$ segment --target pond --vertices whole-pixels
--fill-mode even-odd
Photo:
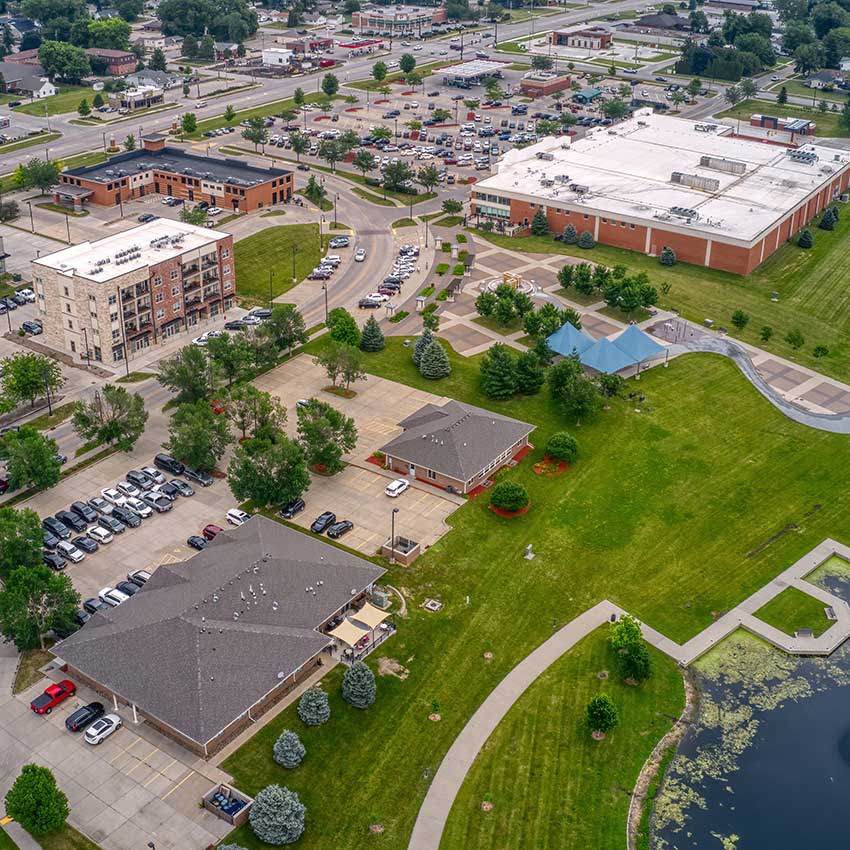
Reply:
[[[828,658],[790,658],[745,632],[737,632],[695,665],[702,694],[698,722],[685,738],[669,768],[653,813],[653,850],[679,850],[717,847],[723,850],[800,850],[826,850],[848,844],[850,777],[850,641]],[[818,584],[850,600],[850,576],[844,563],[822,568],[812,578]]]

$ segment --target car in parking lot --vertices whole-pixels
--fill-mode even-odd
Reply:
[[[144,472],[140,470],[133,469],[127,472],[126,476],[126,480],[132,484],[140,490],[148,489],[155,483],[153,479]]]
[[[166,482],[162,484],[155,484],[151,487],[151,491],[166,496],[170,501],[174,502],[180,494],[175,485],[171,482]]]
[[[87,526],[86,522],[76,514],[66,510],[56,512],[55,518],[67,527],[79,532],[84,531]]]
[[[303,499],[297,498],[286,504],[278,513],[281,518],[288,519],[292,519],[298,513],[305,509],[305,503]]]
[[[165,482],[165,477],[161,471],[155,467],[151,466],[142,467],[141,472],[149,478],[156,484],[161,484]]]
[[[113,505],[113,508],[117,506],[124,506],[126,503],[126,497],[115,488],[105,488],[101,490],[101,496],[108,502]]]
[[[101,516],[111,514],[114,506],[101,497],[95,497],[88,500],[87,504]]]
[[[125,527],[136,528],[141,525],[142,519],[138,514],[126,505],[124,506],[115,506],[112,514],[110,518]]]
[[[395,498],[405,491],[410,487],[410,481],[404,478],[400,478],[391,482],[385,489],[385,494],[390,497]]]
[[[129,497],[127,501],[127,507],[143,519],[152,516],[152,508],[139,498]]]
[[[43,545],[45,549],[51,550],[55,549],[59,542],[59,538],[50,532],[43,530]]]
[[[110,606],[95,596],[84,601],[83,606],[84,611],[91,615],[101,611],[101,612],[109,610]]]
[[[123,593],[129,597],[133,596],[140,591],[141,587],[133,582],[125,580],[120,582],[115,585],[115,589]]]
[[[63,557],[56,552],[45,550],[42,553],[42,561],[44,565],[56,571],[63,570],[65,567],[67,562]]]
[[[103,515],[99,521],[99,525],[109,531],[114,535],[123,533],[126,527],[126,525],[115,516],[111,515]],[[138,523],[141,521],[136,518]]]
[[[194,489],[186,482],[177,478],[173,478],[168,484],[174,488],[182,497],[192,497],[195,493]]]
[[[310,530],[315,533],[321,534],[333,524],[336,522],[336,516],[333,512],[327,511],[319,515],[310,526]]]
[[[102,703],[98,702],[92,702],[78,709],[68,716],[65,721],[65,726],[68,731],[75,733],[82,731],[85,727],[97,720],[105,714],[105,709]]]
[[[128,481],[122,480],[117,483],[116,488],[124,497],[138,497],[140,493],[140,489]]]
[[[197,535],[191,535],[186,542],[189,547],[199,551],[206,548],[207,542],[205,538],[201,536]]]
[[[151,577],[151,573],[143,569],[135,569],[137,570],[132,570],[127,573],[127,579],[138,585],[140,587],[144,585]]]
[[[210,474],[202,470],[186,467],[184,470],[183,475],[190,480],[194,481],[204,487],[211,486],[214,482],[214,480]]]
[[[163,513],[172,510],[172,500],[163,494],[152,491],[147,491],[141,494],[141,500],[158,513]]]
[[[39,335],[43,333],[43,327],[37,323],[29,320],[22,323],[21,328],[27,333],[31,335]]]
[[[330,526],[327,531],[327,536],[332,539],[338,539],[350,531],[354,526],[353,522],[348,520],[344,520],[335,523]]]
[[[242,510],[237,508],[228,509],[226,516],[227,522],[237,527],[242,525],[249,521],[251,518],[249,514]]]
[[[106,544],[111,543],[114,538],[112,533],[107,529],[99,525],[97,525],[87,532],[88,536],[99,544]]]
[[[168,455],[160,453],[155,456],[154,462],[154,466],[158,469],[162,470],[174,475],[182,475],[186,467],[181,462]]]
[[[202,530],[202,536],[208,541],[214,540],[217,535],[222,532],[223,528],[211,523],[205,526]]]
[[[84,521],[90,524],[98,521],[98,513],[94,509],[84,502],[80,501],[74,501],[70,507],[70,511],[77,515]]]
[[[76,694],[76,687],[70,680],[63,680],[57,683],[52,683],[46,687],[43,693],[31,701],[30,706],[31,710],[37,714],[48,715],[52,712],[52,709]]]
[[[69,541],[64,540],[59,542],[56,549],[56,553],[60,555],[64,558],[74,563],[78,563],[85,559],[85,553],[83,552],[72,543]]]
[[[115,714],[107,714],[97,720],[89,726],[84,735],[86,743],[93,745],[98,745],[117,730],[122,724],[120,717]]]
[[[129,599],[129,596],[110,586],[102,588],[98,594],[99,599],[112,607],[116,607]]]
[[[334,237],[329,241],[328,246],[333,249],[342,248],[348,247],[350,243],[349,237],[343,236],[337,236],[339,237]]]
[[[81,535],[72,539],[71,544],[75,546],[84,553],[91,554],[97,551],[99,547],[98,543],[90,537]]]
[[[42,528],[62,540],[68,540],[71,536],[71,530],[62,522],[54,517],[47,517],[42,520]]]

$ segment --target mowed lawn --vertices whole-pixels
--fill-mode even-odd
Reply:
[[[83,99],[87,100],[90,107],[92,106],[92,99],[96,93],[89,86],[76,86],[68,85],[59,87],[56,95],[39,100],[24,103],[20,106],[14,107],[12,111],[40,117],[45,116],[45,107],[49,116],[77,111],[78,106]],[[106,101],[107,95],[102,94]]]
[[[293,250],[294,254],[294,269],[296,282],[303,280],[318,263],[322,255],[320,247],[320,233],[318,224],[298,224],[271,227],[257,232],[235,243],[236,285],[238,297],[249,303],[267,305],[269,298],[269,274],[272,273],[272,296],[280,295],[293,287]]]
[[[396,634],[376,655],[390,655],[409,670],[408,678],[381,677],[377,704],[365,713],[343,707],[337,696],[340,675],[335,671],[325,682],[333,696],[333,715],[328,726],[306,729],[291,706],[223,764],[242,790],[253,794],[272,781],[297,789],[308,807],[307,830],[299,848],[404,848],[426,789],[445,752],[469,717],[510,669],[562,625],[603,598],[609,598],[678,642],[684,642],[828,536],[850,541],[850,493],[844,476],[847,438],[807,429],[786,419],[756,393],[730,361],[713,355],[691,355],[644,374],[640,386],[647,399],[639,414],[623,400],[578,429],[563,420],[544,393],[503,403],[488,402],[478,391],[478,358],[464,359],[449,351],[454,372],[439,382],[421,378],[400,338],[390,338],[384,352],[365,355],[365,369],[374,374],[493,409],[535,423],[533,454],[505,476],[528,486],[533,509],[521,519],[505,520],[491,513],[482,499],[470,501],[449,518],[454,529],[409,568],[392,567],[386,581],[405,590],[409,612]],[[579,461],[561,477],[540,477],[531,470],[550,434],[565,427],[576,435],[582,452]],[[302,734],[309,754],[298,770],[286,772],[271,761],[271,742],[287,726]],[[586,817],[599,804],[592,793],[617,782],[622,766],[611,761],[598,766],[608,775],[581,774],[587,782],[573,790]],[[445,610],[433,615],[420,607],[427,596],[441,598]],[[780,537],[756,555],[748,555],[795,521],[801,529]],[[234,842],[253,849],[264,847],[244,828]],[[396,528],[404,534],[406,496],[397,500]],[[562,737],[549,740],[553,748],[572,740],[573,728],[564,723]],[[618,817],[617,844],[592,846],[621,848],[624,826]],[[518,771],[530,755],[519,747],[514,762]],[[428,721],[435,700],[443,719],[438,724]],[[521,555],[530,542],[538,556],[529,563]],[[369,823],[382,822],[384,834],[368,835]],[[306,346],[312,354],[328,343],[322,337]]]
[[[653,677],[638,688],[624,684],[616,674],[616,663],[605,626],[588,636],[540,677],[509,712],[474,763],[451,812],[441,847],[445,850],[562,850],[566,848],[621,848],[630,799],[628,795],[647,756],[685,706],[682,676],[674,661],[651,649]],[[601,743],[593,740],[583,722],[588,699],[599,693],[608,693],[618,708],[620,723]],[[481,811],[481,803],[485,798],[494,804],[491,813]],[[601,681],[597,674],[604,669],[611,676]]]
[[[801,118],[814,121],[816,125],[815,136],[826,137],[846,137],[850,135],[850,131],[840,122],[840,111],[834,112],[822,112],[816,108],[791,104],[778,105],[772,101],[756,99],[743,101],[735,106],[717,114],[717,118],[728,117],[739,119],[744,123],[748,123],[752,114],[764,114],[773,115],[780,114],[784,117]],[[811,90],[807,89],[807,96],[811,97]],[[816,101],[821,98],[817,94]]]
[[[810,629],[816,637],[826,631],[833,623],[826,618],[824,602],[794,587],[788,587],[755,613],[755,616],[785,633],[793,636],[796,631],[802,629]]]
[[[661,266],[658,259],[634,252],[602,245],[587,251],[555,241],[550,236],[513,238],[497,235],[476,233],[476,237],[522,253],[560,253],[611,266],[622,263],[633,273],[645,271],[658,289],[665,283],[671,284],[669,294],[660,298],[660,306],[678,309],[684,317],[698,323],[707,318],[713,319],[716,327],[726,327],[730,335],[841,380],[847,380],[850,373],[850,288],[847,284],[847,270],[850,266],[850,209],[837,203],[841,218],[834,231],[819,230],[813,222],[814,247],[808,251],[788,242],[747,277],[678,262],[674,267]],[[804,346],[795,350],[784,339],[791,329],[799,329],[805,338]],[[739,308],[751,317],[742,332],[731,324],[731,314]],[[760,331],[766,325],[775,332],[768,342],[760,340]],[[814,357],[814,347],[823,344],[830,352],[826,357]],[[576,292],[568,290],[560,294],[575,300]],[[779,302],[771,302],[771,294],[779,292]]]

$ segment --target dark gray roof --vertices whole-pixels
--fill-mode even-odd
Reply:
[[[652,14],[641,17],[633,23],[637,26],[644,26],[653,28],[672,29],[677,29],[684,28],[688,21],[682,16],[660,13],[658,14]]]
[[[42,66],[19,63],[4,62],[0,61],[0,71],[7,86],[13,86],[25,91],[37,91],[41,89],[44,80],[48,79],[48,75]]]
[[[450,400],[444,405],[427,404],[398,424],[406,430],[381,448],[384,453],[463,481],[470,479],[534,429],[533,425],[480,408]]]
[[[54,647],[55,654],[89,677],[200,744],[210,740],[278,684],[280,672],[286,677],[308,662],[331,641],[316,629],[383,574],[385,570],[320,540],[258,515],[239,528],[220,533],[209,547],[187,561],[159,567],[141,591],[121,606],[96,615],[80,630]]]

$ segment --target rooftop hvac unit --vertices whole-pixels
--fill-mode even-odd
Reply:
[[[832,173],[834,170],[833,166],[827,165],[820,168],[820,173],[827,174]]]
[[[573,183],[569,186],[571,191],[575,192],[579,194],[584,194],[590,192],[590,187],[581,184]]]
[[[746,170],[746,163],[740,161],[732,160],[723,157],[719,157],[708,155],[703,155],[700,159],[700,167],[708,168],[730,174],[743,174]]]
[[[718,179],[694,174],[690,174],[674,171],[671,175],[671,182],[675,184],[681,185],[710,192],[715,192],[719,190],[720,186],[720,182]]]
[[[554,176],[555,181],[562,183],[568,183],[569,179],[569,175],[565,174],[560,174]]]
[[[716,131],[718,125],[703,123],[697,123],[693,126],[695,131],[708,133]]]
[[[550,187],[554,186],[554,180],[550,178],[541,178],[540,183],[542,187]]]
[[[789,149],[787,152],[788,158],[793,162],[809,165],[813,165],[818,159],[818,155],[813,151],[809,151],[802,149]]]
[[[549,152],[536,152],[536,157],[541,160],[548,161],[554,161],[554,155]]]
[[[669,209],[670,214],[679,218],[683,218],[689,222],[699,218],[699,214],[695,209],[676,206]]]

